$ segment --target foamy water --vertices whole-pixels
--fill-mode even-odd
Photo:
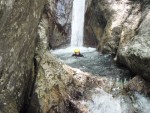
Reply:
[[[96,94],[93,94],[92,98],[93,99],[89,101],[85,104],[89,107],[88,108],[89,113],[150,113],[150,100],[144,96],[140,94],[136,93],[131,96],[133,96],[132,101],[128,95],[119,95],[115,97],[111,94],[109,94],[104,91],[100,89],[99,90]]]
[[[139,110],[137,111],[140,113],[150,113],[150,99],[145,97],[144,96],[137,93],[136,92],[135,96],[137,99],[136,98],[136,103],[134,105],[135,108]]]
[[[113,97],[112,95],[107,93],[102,90],[100,90],[99,93],[93,95],[92,97],[92,101],[89,101],[88,104],[89,109],[89,113],[121,113],[121,106],[120,102],[121,104],[120,98],[113,98]]]
[[[124,82],[127,80],[125,76],[128,75],[130,75],[129,71],[118,67],[111,61],[111,56],[109,55],[102,55],[101,53],[97,52],[95,48],[87,48],[83,47],[79,48],[81,52],[84,56],[83,58],[77,58],[70,56],[72,55],[75,48],[73,47],[68,47],[70,48],[56,50],[52,51],[51,52],[57,56],[63,61],[69,65],[75,68],[81,69],[81,70],[93,73],[95,74],[104,75],[108,76],[108,78],[111,77],[116,79],[116,86],[112,89],[113,91],[113,93],[108,93],[104,91],[101,89],[92,89],[94,90],[92,94],[92,99],[87,101],[84,101],[84,103],[87,107],[88,111],[88,113],[150,113],[150,100],[146,97],[142,95],[137,93],[130,95],[123,95],[120,93],[119,95],[119,92],[123,89],[118,87],[122,87],[121,83],[119,81],[119,77],[123,78],[124,77],[125,77],[125,81]]]
[[[52,53],[57,55],[66,54],[68,53],[73,54],[74,53],[74,49],[79,49],[81,53],[89,52],[93,52],[96,51],[96,48],[86,47],[70,47],[63,49],[51,50]]]

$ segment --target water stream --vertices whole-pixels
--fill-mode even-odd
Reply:
[[[85,102],[89,110],[88,113],[150,113],[150,99],[141,94],[134,92],[131,94],[124,94],[120,91],[122,91],[120,83],[127,83],[130,78],[131,78],[132,73],[126,68],[115,63],[113,60],[112,56],[108,54],[104,55],[98,52],[93,48],[82,48],[84,47],[80,48],[80,49],[84,57],[78,58],[70,56],[73,54],[73,48],[61,49],[53,51],[51,52],[54,54],[64,62],[72,67],[77,68],[83,71],[92,73],[93,75],[100,76],[104,76],[110,79],[111,80],[115,80],[117,85],[114,87],[112,92],[108,93],[101,89],[93,89],[92,91],[93,95],[91,100]]]

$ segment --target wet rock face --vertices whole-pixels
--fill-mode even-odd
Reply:
[[[37,34],[37,29],[40,16],[44,5],[46,0],[39,1],[33,0],[4,0],[0,0],[0,35],[0,87],[0,112],[3,113],[3,112],[8,113],[18,113],[23,105],[25,94],[26,93],[28,88],[30,89],[30,84],[33,78],[32,75],[34,51],[36,34]]]
[[[73,0],[54,0],[56,1],[50,0],[48,4],[46,5],[45,6],[45,13],[47,16],[49,23],[48,29],[49,29],[48,35],[49,39],[49,45],[51,48],[55,48],[63,46],[65,46],[65,45],[70,43],[71,28],[71,24],[72,10]]]
[[[150,23],[149,25],[150,17],[150,9],[149,11],[150,4],[149,7],[144,7],[142,10],[142,14],[141,12],[142,17],[141,18],[141,22],[138,27],[136,31],[135,37],[134,35],[129,41],[128,39],[128,43],[121,46],[118,53],[119,58],[120,62],[124,63],[125,64],[129,67],[135,72],[139,74],[142,74],[146,79],[150,80],[150,66],[149,68],[150,62],[150,45],[149,47],[150,41],[150,37],[149,39],[150,33]],[[124,38],[126,38],[125,36]]]
[[[149,73],[150,75],[149,60],[150,62],[149,47],[149,35],[150,33],[148,21],[149,21],[150,12],[149,8],[150,6],[150,2],[147,0],[143,1],[133,0],[125,0],[127,1],[122,0],[118,1],[114,0],[110,0],[98,1],[95,0],[97,6],[96,9],[100,13],[104,19],[100,18],[103,20],[105,19],[107,21],[103,22],[107,25],[102,27],[102,23],[97,26],[99,33],[101,30],[99,29],[102,29],[101,35],[96,39],[99,39],[98,49],[104,53],[109,53],[116,54],[117,52],[118,61],[126,65],[134,72],[144,76],[144,77],[149,79],[150,81]],[[97,25],[91,24],[95,26]]]
[[[135,28],[138,24],[140,20],[140,15],[139,13],[140,7],[138,3],[129,1],[128,0],[124,1],[123,0],[119,1],[111,0],[106,0],[98,2],[99,7],[101,11],[107,22],[107,24],[105,28],[105,30],[102,37],[101,38],[98,48],[100,50],[104,53],[116,53],[119,46],[119,44],[122,34],[124,30],[122,29],[126,26],[131,26],[128,28],[132,29]]]
[[[88,8],[87,6],[87,10],[85,14],[85,20],[84,35],[84,46],[96,47],[102,36],[107,22],[100,9],[98,5],[98,1],[94,0],[92,0],[92,1],[89,6]]]

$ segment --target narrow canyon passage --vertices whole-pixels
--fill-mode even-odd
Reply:
[[[0,113],[150,113],[150,23],[150,0],[0,0],[0,73]]]
[[[82,32],[84,32],[85,2],[85,0],[82,0],[82,2],[78,0],[74,0],[73,4],[71,34],[71,42],[70,47],[61,49],[51,50],[51,53],[57,56],[57,58],[61,59],[61,61],[67,65],[71,66],[71,68],[74,68],[78,74],[77,81],[83,83],[81,82],[85,83],[86,81],[80,72],[83,73],[89,73],[89,76],[96,76],[98,80],[99,78],[105,81],[104,78],[106,79],[107,83],[101,84],[103,85],[98,85],[92,88],[87,91],[88,87],[90,87],[90,84],[85,85],[81,85],[83,89],[82,90],[84,91],[78,91],[80,92],[73,96],[78,96],[82,95],[83,97],[85,96],[86,98],[80,98],[76,100],[75,97],[72,97],[74,102],[75,101],[79,100],[75,104],[81,113],[149,113],[150,109],[148,106],[150,106],[150,102],[149,98],[143,95],[136,92],[134,87],[133,85],[132,91],[127,91],[127,89],[129,82],[133,77],[134,74],[128,69],[125,67],[118,64],[112,59],[115,57],[110,54],[105,54],[105,55],[100,52],[98,52],[96,48],[86,47],[83,46],[84,39],[84,35],[87,36],[87,34]],[[119,35],[120,30],[119,28],[115,28],[114,30],[116,35]],[[78,53],[83,55],[83,57],[78,57]],[[102,15],[101,17],[103,19],[102,23],[106,24],[106,22],[104,23],[104,19]],[[103,26],[101,31],[105,31],[104,30]],[[89,38],[94,39],[94,36]],[[76,54],[73,57],[72,54]],[[93,81],[97,83],[97,80]],[[85,92],[87,92],[82,94],[81,92]],[[116,44],[112,44],[112,46],[114,45]],[[72,113],[75,111],[71,111]]]

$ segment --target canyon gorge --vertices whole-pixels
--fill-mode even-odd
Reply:
[[[87,50],[80,49],[85,57],[78,59],[71,57],[73,50],[65,49],[71,45],[71,31],[73,16],[73,2],[76,0],[0,0],[0,72],[0,113],[149,113],[150,98],[150,16],[150,0],[85,0],[83,35],[83,45]],[[112,108],[113,103],[116,108]]]

